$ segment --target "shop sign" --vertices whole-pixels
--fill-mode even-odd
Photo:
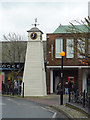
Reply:
[[[12,64],[6,63],[2,63],[1,65],[0,63],[0,68],[10,68],[8,69],[13,68],[14,68],[18,69],[22,67],[23,67],[24,64],[23,63],[17,64],[19,63]]]

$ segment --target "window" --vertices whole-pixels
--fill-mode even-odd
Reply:
[[[73,58],[74,56],[74,40],[72,39],[66,39],[66,58]]]
[[[80,38],[82,39],[78,39],[77,42],[77,57],[80,58],[85,58],[84,54],[85,56],[85,38]]]
[[[63,52],[63,39],[61,38],[56,38],[55,43],[55,58],[61,58],[60,53],[62,50]]]
[[[51,44],[51,57],[53,61],[53,44]]]
[[[90,37],[88,40],[88,57],[90,57]]]

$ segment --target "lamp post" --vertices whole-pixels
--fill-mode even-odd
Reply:
[[[61,53],[60,51],[60,56],[62,56],[61,63],[61,89],[60,96],[61,94],[60,100],[60,104],[63,105],[63,57],[65,56],[65,52],[63,50]]]

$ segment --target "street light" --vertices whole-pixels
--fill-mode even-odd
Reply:
[[[61,89],[60,96],[61,94],[60,100],[60,104],[63,105],[63,57],[65,56],[65,52],[63,50],[61,53],[60,51],[60,56],[62,56],[61,63]]]

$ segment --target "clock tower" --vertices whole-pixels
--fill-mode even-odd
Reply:
[[[24,96],[43,96],[47,95],[46,92],[46,81],[45,70],[44,65],[43,50],[42,36],[43,32],[36,27],[37,24],[36,23],[34,24],[35,26],[26,32],[28,32],[28,38],[27,47],[26,56],[24,68],[23,80],[24,84]]]

